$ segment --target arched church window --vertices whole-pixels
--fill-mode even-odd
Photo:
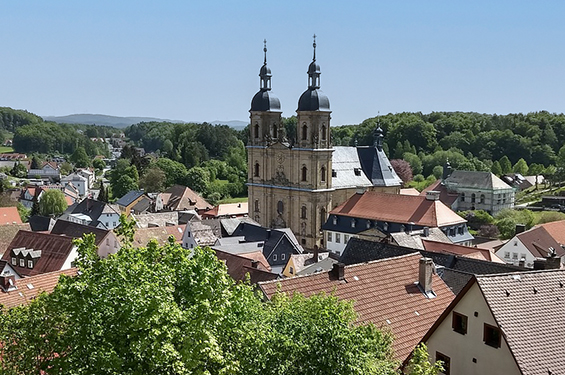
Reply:
[[[327,139],[327,135],[326,134],[327,130],[325,125],[322,125],[321,130],[321,138],[322,140],[326,140]]]
[[[321,181],[324,182],[326,181],[326,169],[327,168],[323,167],[321,169]]]
[[[302,128],[302,140],[307,140],[307,138],[308,128],[306,124],[304,124]]]
[[[259,125],[257,124],[255,124],[254,129],[254,136],[255,138],[259,138]]]
[[[273,133],[273,138],[278,138],[278,129],[276,124],[273,124],[273,128],[272,135]]]
[[[326,220],[326,212],[325,208],[322,208],[320,211],[320,226],[324,224],[325,224]]]
[[[307,181],[307,170],[306,166],[303,166],[302,169],[302,176],[301,180],[303,181]]]
[[[480,199],[480,203],[483,204],[485,203],[485,195],[483,194],[481,194]]]
[[[302,206],[301,209],[301,217],[302,219],[306,219],[307,217],[307,210],[306,206]]]
[[[476,202],[476,196],[474,192],[471,196],[471,202],[474,203]]]
[[[259,177],[259,171],[260,167],[258,162],[256,162],[254,168],[254,177]]]
[[[279,214],[283,214],[284,212],[284,203],[282,201],[278,201],[277,206],[277,211]]]

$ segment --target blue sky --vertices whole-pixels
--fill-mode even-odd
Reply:
[[[317,60],[321,67],[321,88],[330,99],[333,125],[354,124],[381,113],[412,111],[471,111],[500,114],[544,110],[563,113],[565,78],[565,22],[565,2],[551,1],[348,1],[165,1],[61,1],[0,0],[0,34],[2,42],[0,57],[0,105],[29,111],[41,115],[64,115],[78,113],[93,113],[120,116],[146,116],[188,121],[248,120],[251,98],[259,87],[258,73],[263,61],[263,39],[267,39],[268,64],[273,73],[272,86],[281,103],[284,117],[294,115],[300,95],[307,87],[306,70],[312,58],[312,34],[317,34]]]

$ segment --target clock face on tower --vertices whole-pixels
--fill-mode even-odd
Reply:
[[[283,153],[279,153],[277,156],[277,161],[280,165],[281,164],[284,162],[285,158],[285,157]]]

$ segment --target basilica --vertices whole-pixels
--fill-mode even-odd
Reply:
[[[331,115],[329,98],[320,90],[320,67],[316,61],[316,44],[314,40],[313,47],[313,59],[308,68],[308,87],[298,100],[296,138],[290,140],[283,125],[280,101],[271,90],[271,71],[267,66],[266,45],[264,63],[260,70],[260,88],[251,101],[248,150],[248,180],[249,216],[265,227],[276,228],[290,228],[302,246],[307,249],[325,248],[322,226],[326,221],[328,213],[360,191],[375,191],[399,194],[402,182],[393,169],[383,149],[383,132],[378,126],[374,133],[374,144],[370,146],[360,146],[352,147],[332,146],[330,125]]]

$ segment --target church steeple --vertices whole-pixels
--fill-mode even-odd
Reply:
[[[374,137],[374,146],[380,151],[382,150],[383,146],[383,140],[384,136],[383,135],[383,131],[379,124],[378,124],[373,133]]]
[[[300,97],[297,111],[330,111],[330,105],[328,97],[320,90],[320,67],[316,61],[316,35],[314,35],[313,50],[313,59],[308,68],[308,88]]]
[[[314,37],[313,48],[313,60],[311,64],[310,63],[308,71],[309,81],[309,89],[319,89],[320,87],[320,67],[316,62],[316,36],[314,33],[313,39]]]
[[[255,95],[252,100],[251,107],[251,111],[280,111],[280,100],[271,92],[271,79],[272,75],[270,69],[267,65],[267,53],[266,40],[264,40],[264,63],[261,68],[259,73],[260,81],[260,90]]]

